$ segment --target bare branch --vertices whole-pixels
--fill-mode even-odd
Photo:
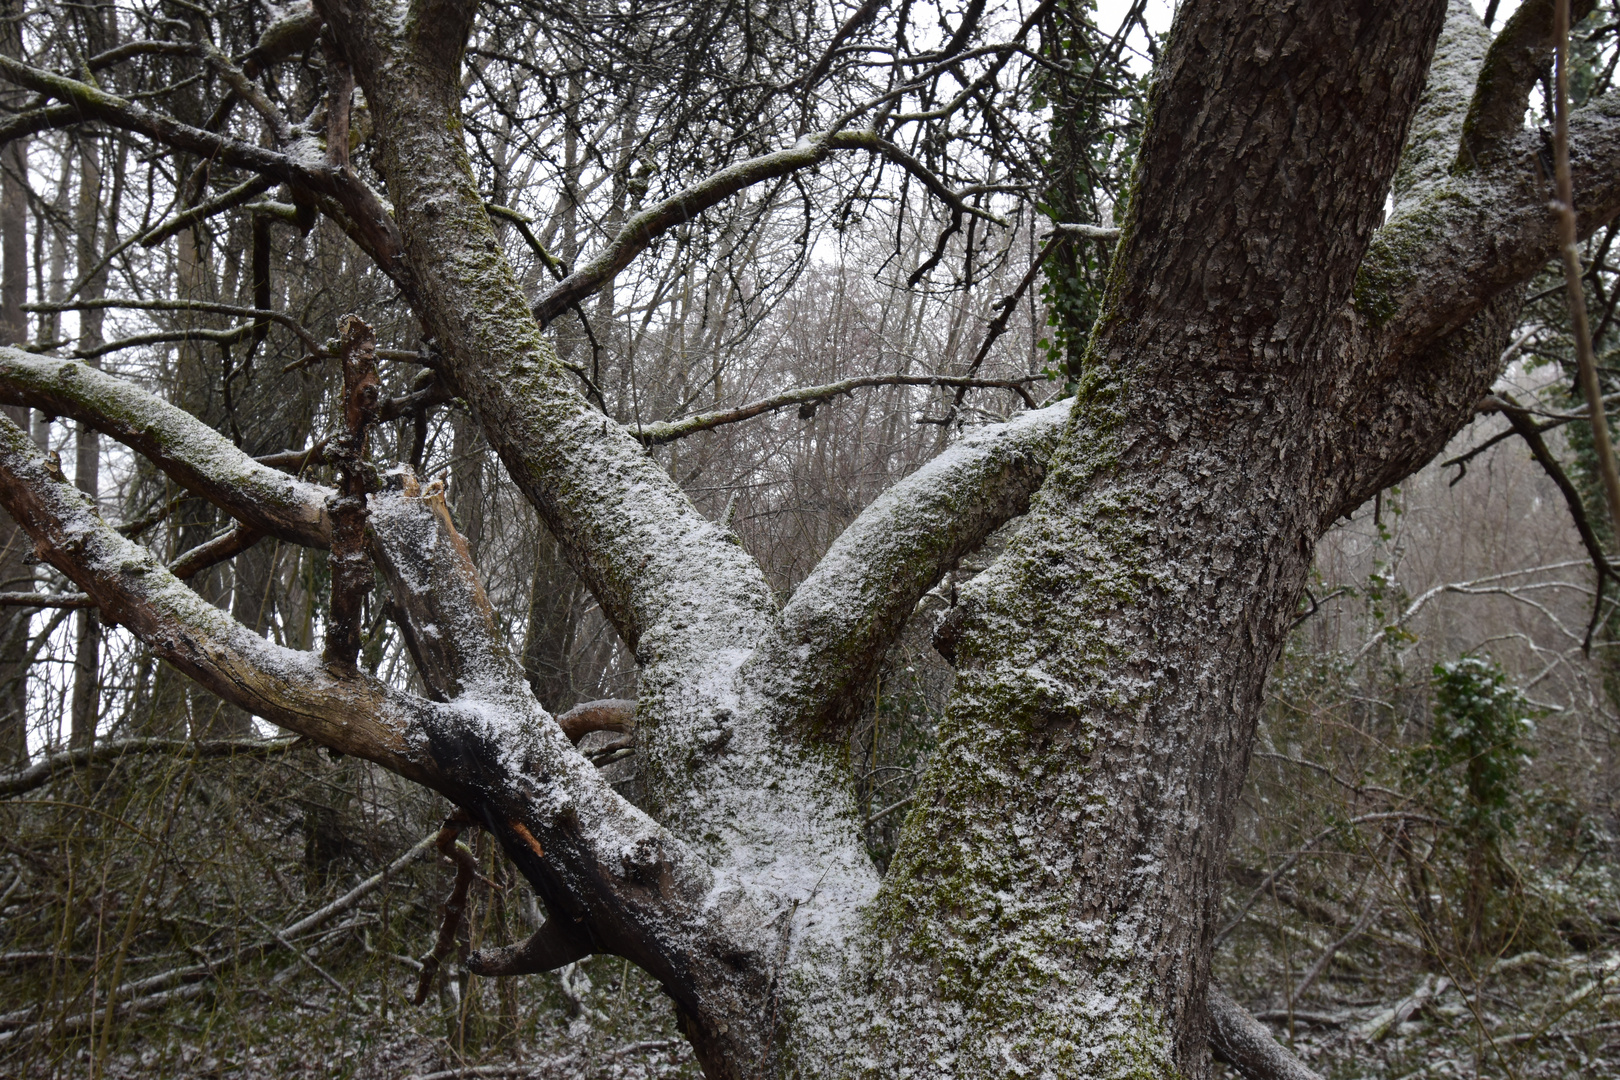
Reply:
[[[1209,1041],[1215,1056],[1233,1066],[1248,1080],[1323,1080],[1320,1076],[1280,1045],[1266,1028],[1227,994],[1219,985],[1211,981],[1207,989],[1207,1005],[1210,1022]]]
[[[187,580],[209,568],[232,558],[256,544],[265,535],[261,532],[241,525],[237,525],[216,537],[187,551],[169,565],[169,570],[180,580]]]
[[[0,419],[0,503],[31,536],[40,554],[81,587],[96,603],[104,620],[129,627],[158,655],[227,701],[340,751],[373,760],[402,775],[437,787],[447,784],[437,768],[406,732],[432,716],[430,703],[394,691],[358,673],[335,679],[310,655],[281,648],[247,629],[182,584],[149,551],[108,527],[85,498],[13,423]]]
[[[624,268],[657,237],[750,186],[820,164],[836,149],[864,149],[883,155],[917,177],[929,191],[957,213],[972,214],[1006,225],[1000,217],[968,204],[939,177],[899,147],[869,131],[835,131],[805,137],[793,147],[752,158],[715,173],[634,216],[592,261],[576,269],[533,303],[533,313],[544,327],[569,307],[591,295]]]
[[[228,210],[242,205],[273,187],[274,180],[258,175],[211,199],[189,208],[150,229],[136,239],[136,243],[147,248],[155,247],[183,230]]]
[[[614,699],[605,699],[578,704],[557,718],[557,722],[572,743],[577,743],[589,732],[604,730],[618,732],[625,732],[634,730],[634,716],[637,704],[634,700]]]
[[[816,404],[863,387],[896,385],[1007,389],[1018,393],[1028,407],[1036,405],[1026,387],[1036,378],[1010,380],[984,379],[965,376],[936,376],[895,374],[856,377],[820,386],[796,389],[732,409],[702,414],[675,421],[658,422],[633,428],[632,433],[647,445],[660,445],[703,431],[747,420],[768,412],[795,405],[812,408]]]
[[[283,751],[293,746],[296,740],[290,739],[269,740],[249,739],[195,741],[163,738],[133,738],[104,742],[47,756],[16,773],[0,777],[0,798],[8,798],[42,787],[59,775],[109,761],[118,761],[125,757],[155,754],[187,754],[198,758],[262,756]]]
[[[362,248],[411,296],[415,294],[407,275],[403,241],[391,214],[380,198],[349,169],[334,167],[307,154],[286,153],[241,142],[184,123],[77,80],[38,69],[0,54],[0,73],[15,83],[74,106],[85,119],[93,119],[146,136],[160,144],[278,179],[331,200],[333,214]]]
[[[464,813],[450,817],[435,838],[435,845],[441,854],[452,861],[457,869],[451,893],[444,903],[443,921],[433,949],[424,957],[417,987],[411,1003],[418,1006],[423,1004],[442,963],[454,948],[456,935],[464,912],[470,886],[478,875],[476,861],[470,849],[458,841],[460,831],[472,822]]]
[[[0,606],[12,606],[44,609],[51,608],[86,608],[95,606],[93,601],[85,594],[48,594],[29,592],[0,592]]]
[[[307,329],[286,313],[273,310],[194,300],[145,300],[110,298],[98,298],[60,303],[33,303],[24,305],[23,310],[31,312],[45,312],[99,310],[192,311],[274,321],[293,331],[307,348],[324,356],[324,348]]]

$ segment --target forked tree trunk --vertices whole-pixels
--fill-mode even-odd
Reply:
[[[550,917],[529,943],[472,957],[480,974],[523,974],[603,951],[632,959],[661,982],[710,1077],[1201,1077],[1208,1071],[1207,991],[1212,905],[1265,680],[1294,615],[1317,540],[1333,521],[1430,458],[1467,420],[1494,377],[1520,286],[1554,250],[1533,138],[1470,144],[1473,164],[1452,168],[1485,44],[1467,0],[1186,0],[1154,88],[1108,291],[1074,400],[968,436],[866,508],[783,607],[730,530],[703,517],[632,437],[585,402],[531,316],[472,179],[460,123],[461,46],[476,10],[470,1],[321,0],[318,6],[375,112],[391,212],[363,199],[350,173],[318,175],[443,353],[445,378],[641,665],[636,719],[642,812],[622,801],[539,706],[496,622],[442,497],[401,471],[370,501],[369,538],[429,697],[385,687],[348,663],[282,650],[213,608],[94,516],[16,427],[0,423],[0,496],[59,568],[180,670],[246,709],[444,792],[493,834],[545,903]],[[1002,523],[1028,512],[1018,535],[941,629],[940,646],[959,668],[948,716],[890,871],[881,884],[866,854],[843,748],[885,651],[928,588]],[[247,525],[294,544],[331,544],[330,492],[256,464],[193,417],[97,372],[0,348],[5,399],[97,423]],[[1620,104],[1600,102],[1577,117],[1577,182],[1597,222],[1620,211]],[[1268,1044],[1220,998],[1221,1037],[1263,1055]],[[1481,83],[1478,95],[1526,94],[1505,78]],[[1393,180],[1394,215],[1378,228]]]

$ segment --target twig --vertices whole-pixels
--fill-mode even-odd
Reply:
[[[1048,257],[1060,246],[1070,239],[1069,229],[1095,229],[1090,226],[1070,226],[1058,225],[1050,235],[1013,291],[991,306],[999,312],[987,326],[986,334],[964,374],[969,377],[975,376],[995,343],[1006,330],[1013,312],[1039,273]],[[951,407],[944,418],[924,418],[924,422],[946,424],[955,418],[962,405],[969,385],[959,384]],[[1032,409],[1036,407],[1032,399],[1025,393],[1026,405]]]
[[[1442,827],[1446,822],[1421,813],[1402,811],[1382,811],[1358,816],[1347,821],[1332,825],[1307,840],[1291,853],[1285,861],[1266,876],[1250,895],[1236,916],[1218,931],[1213,942],[1217,945],[1242,923],[1260,897],[1267,894],[1278,879],[1292,868],[1304,854],[1345,827],[1391,820],[1413,821]]]
[[[325,906],[284,928],[280,933],[290,938],[306,932],[353,907],[373,891],[385,884],[391,876],[421,856],[438,839],[436,834],[421,840],[379,872],[358,885],[348,893]]]
[[[222,961],[193,965],[127,983],[117,989],[117,1013],[121,1015],[164,1006],[174,1001],[196,997],[209,990],[208,981]],[[382,871],[343,896],[308,916],[273,933],[272,938],[249,946],[241,952],[248,955],[264,953],[348,910],[386,881],[388,877],[419,856],[437,837],[428,837],[415,845]],[[50,1031],[75,1031],[89,1024],[94,1014],[89,1011],[61,1020],[25,1023],[28,1017],[37,1013],[37,1006],[0,1016],[0,1024],[22,1024],[18,1028],[0,1034],[0,1044],[34,1034]],[[162,989],[177,981],[184,983],[172,989]]]
[[[69,750],[43,758],[20,771],[0,777],[0,797],[10,797],[37,789],[59,774],[128,755],[141,755],[159,753],[189,753],[199,758],[230,756],[263,755],[289,749],[297,739],[261,740],[253,739],[196,741],[159,738],[135,738],[100,743],[93,746]]]
[[[1563,264],[1581,389],[1588,406],[1593,434],[1594,450],[1607,499],[1613,536],[1620,539],[1620,474],[1616,465],[1595,364],[1589,323],[1585,304],[1569,154],[1568,113],[1568,51],[1570,0],[1554,0],[1555,12],[1554,48],[1555,52],[1555,118],[1554,149],[1557,196],[1554,207],[1558,219],[1561,257]]]
[[[1035,378],[1005,380],[972,378],[964,376],[886,374],[856,377],[824,385],[793,390],[731,409],[702,414],[680,420],[646,424],[632,429],[632,434],[647,445],[659,445],[699,432],[747,420],[764,413],[799,404],[802,417],[808,419],[821,402],[861,387],[891,385],[914,386],[942,386],[1007,389],[1017,392],[1029,408],[1037,407],[1025,385]]]
[[[1294,988],[1288,1004],[1291,1011],[1297,1006],[1303,996],[1326,969],[1339,951],[1366,931],[1377,911],[1377,895],[1372,886],[1370,871],[1363,885],[1369,890],[1368,898],[1354,925],[1341,937],[1329,944]],[[1390,860],[1393,856],[1395,845],[1391,844],[1386,858],[1384,870],[1387,877]]]
[[[342,995],[347,996],[350,992],[345,986],[287,938],[283,932],[275,929],[256,916],[248,912],[249,918],[267,932],[271,934],[275,941],[292,953],[298,960],[313,970]]]
[[[460,831],[471,823],[471,818],[461,811],[448,818],[434,840],[439,851],[456,864],[456,875],[450,895],[444,903],[444,918],[434,947],[422,962],[422,968],[412,1002],[416,1007],[423,1004],[444,959],[454,948],[456,935],[465,911],[468,892],[474,878],[478,877],[476,861],[470,850],[458,842]]]
[[[881,809],[868,816],[863,822],[863,828],[868,827],[886,817],[893,812],[911,804],[915,801],[915,794],[897,801],[888,806]]]

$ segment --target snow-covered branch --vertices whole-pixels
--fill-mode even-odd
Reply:
[[[1027,509],[1071,410],[1069,399],[971,435],[878,498],[844,532],[784,607],[780,639],[765,661],[774,676],[791,686],[784,694],[800,727],[828,738],[837,738],[866,694],[886,651],[921,598],[959,558],[981,545],[995,529]]]
[[[151,552],[108,527],[90,503],[14,423],[0,419],[0,504],[29,534],[39,552],[94,600],[104,620],[128,627],[160,656],[224,699],[337,750],[376,761],[395,772],[442,789],[446,783],[419,742],[406,737],[432,706],[362,675],[336,679],[313,656],[279,647],[252,632],[186,587]]]
[[[1558,242],[1555,218],[1547,210],[1547,189],[1540,168],[1541,136],[1526,130],[1503,147],[1500,163],[1463,174],[1450,173],[1412,196],[1376,236],[1360,268],[1355,305],[1375,329],[1376,351],[1394,363],[1415,361],[1442,338],[1463,326],[1495,297],[1521,285],[1555,255]],[[1620,94],[1609,94],[1570,115],[1571,166],[1581,237],[1589,236],[1620,211]]]
[[[121,379],[82,363],[47,358],[0,346],[0,403],[32,406],[53,415],[71,417],[119,441],[147,457],[179,485],[204,498],[251,529],[294,543],[325,548],[330,528],[325,508],[327,490],[260,464],[195,417]]]
[[[187,588],[145,549],[115,532],[19,427],[0,417],[0,505],[30,534],[40,552],[95,600],[105,619],[126,626],[161,657],[224,699],[324,745],[366,759],[448,795],[493,833],[582,951],[609,951],[628,957],[661,979],[690,1011],[738,1018],[762,999],[764,968],[752,962],[754,990],[739,996],[735,972],[697,962],[698,957],[751,955],[767,917],[735,890],[719,905],[709,899],[714,876],[699,858],[614,791],[531,696],[516,664],[493,650],[493,626],[480,626],[479,612],[464,614],[441,638],[457,646],[438,655],[460,695],[441,705],[390,688],[352,667],[333,672],[314,655],[282,648],[253,633]],[[433,538],[410,560],[404,546],[421,542],[420,522],[444,520],[417,500],[415,510],[404,504],[379,514],[376,529],[397,599],[439,591],[437,603],[456,603],[435,555],[450,538]],[[430,603],[422,612],[437,619],[450,613]],[[479,653],[480,630],[490,631]]]

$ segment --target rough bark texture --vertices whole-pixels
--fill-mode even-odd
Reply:
[[[1104,314],[1093,339],[1070,426],[1024,526],[1004,557],[973,585],[959,638],[957,688],[923,787],[878,903],[874,978],[884,1003],[863,1042],[880,1064],[870,1075],[927,1074],[948,1061],[955,1074],[1203,1075],[1208,1057],[1204,1005],[1210,918],[1233,803],[1241,787],[1262,684],[1290,623],[1320,529],[1319,450],[1329,418],[1316,411],[1333,335],[1379,215],[1446,7],[1442,0],[1413,4],[1184,4],[1171,35],[1166,78],[1155,88]]]
[[[1215,1056],[1231,1065],[1249,1080],[1323,1080],[1319,1075],[1281,1047],[1268,1029],[1234,1001],[1220,986],[1210,983],[1207,994],[1210,1023],[1209,1041]]]
[[[375,113],[390,209],[370,197],[339,156],[319,164],[190,129],[79,83],[0,60],[9,77],[104,122],[306,186],[395,279],[446,361],[444,376],[642,665],[634,722],[645,813],[627,803],[570,744],[581,728],[626,723],[627,704],[592,703],[558,724],[542,709],[494,618],[440,491],[399,470],[367,500],[367,545],[433,699],[388,690],[354,669],[273,646],[205,601],[101,521],[17,425],[0,420],[0,500],[55,565],[159,656],[240,707],[441,790],[494,835],[546,904],[550,918],[531,942],[482,952],[473,963],[491,974],[533,971],[595,951],[624,955],[661,980],[709,1076],[1203,1076],[1208,1069],[1210,913],[1264,680],[1291,623],[1317,539],[1334,519],[1429,458],[1465,422],[1496,371],[1519,290],[1556,243],[1532,138],[1504,134],[1491,158],[1453,167],[1488,39],[1464,0],[1407,3],[1186,0],[1154,90],[1103,315],[1086,357],[1078,398],[966,440],[868,508],[779,613],[761,571],[726,527],[705,519],[636,440],[576,392],[505,262],[470,171],[458,112],[469,3],[324,0],[315,7]],[[1000,524],[1029,510],[1006,554],[975,582],[946,631],[959,683],[889,877],[880,884],[864,850],[847,769],[835,749],[882,655],[925,590]],[[0,401],[79,419],[132,447],[252,530],[315,547],[331,543],[328,491],[259,466],[198,420],[86,366],[0,349]],[[1586,231],[1620,211],[1620,102],[1605,99],[1575,117],[1575,178]],[[1215,999],[1216,1037],[1231,1053],[1275,1057],[1257,1030]]]

